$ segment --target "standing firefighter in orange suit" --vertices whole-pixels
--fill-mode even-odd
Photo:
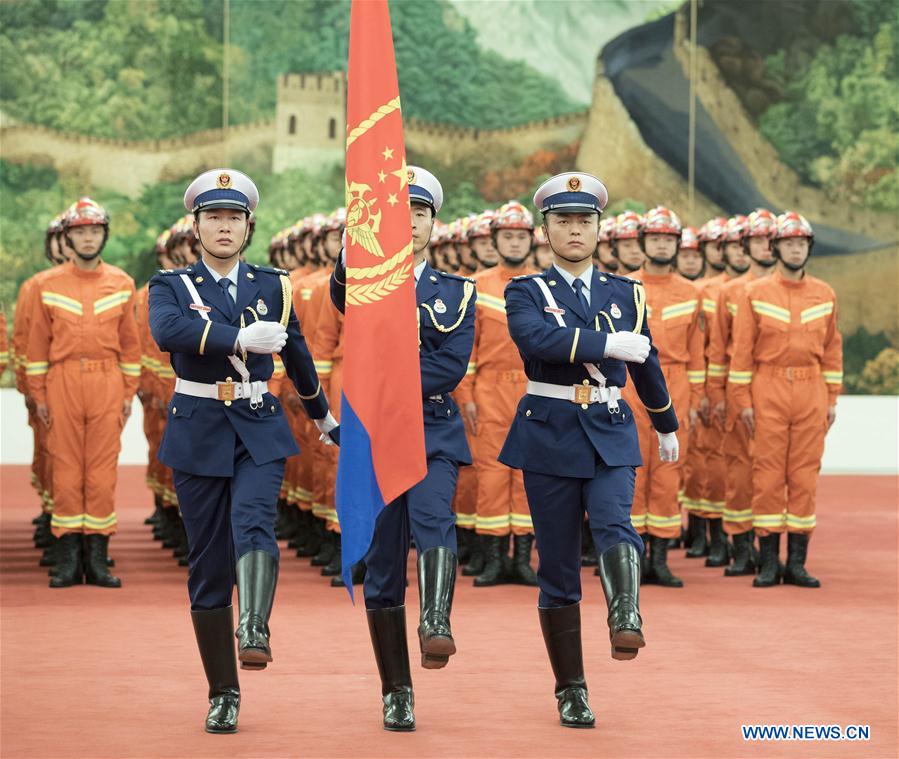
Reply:
[[[753,575],[756,569],[753,548],[752,508],[753,486],[752,460],[753,448],[747,428],[738,421],[739,409],[733,400],[733,385],[725,383],[725,377],[733,350],[733,324],[739,301],[746,287],[755,280],[768,275],[775,263],[770,241],[776,222],[775,216],[767,209],[756,209],[748,217],[738,216],[730,220],[726,229],[724,255],[728,270],[734,275],[718,289],[714,328],[709,348],[710,368],[714,367],[706,383],[717,423],[725,430],[723,445],[726,467],[726,488],[722,524],[724,532],[733,538],[734,563],[730,566],[724,537],[713,530],[707,566],[725,566],[725,577]]]
[[[474,376],[468,374],[456,394],[469,426],[473,431],[473,452],[477,473],[476,527],[485,557],[484,569],[474,580],[475,587],[486,587],[509,582],[536,587],[537,579],[530,562],[534,538],[533,527],[521,472],[499,462],[498,457],[515,416],[518,402],[526,390],[527,380],[521,358],[509,334],[505,308],[504,290],[513,277],[535,273],[528,263],[531,251],[534,224],[532,214],[518,201],[509,201],[500,208],[492,222],[493,243],[499,255],[500,263],[475,275],[479,298],[475,316],[475,339],[470,362],[475,368]],[[508,558],[509,535],[515,535],[511,565]]]
[[[26,372],[29,390],[35,401],[37,417],[49,428],[49,445],[54,457],[53,476],[54,510],[51,523],[54,534],[59,538],[56,575],[50,580],[50,587],[66,587],[82,582],[108,587],[120,587],[120,580],[110,575],[107,566],[108,537],[116,531],[115,494],[117,456],[121,446],[120,438],[140,377],[140,345],[134,311],[135,284],[129,275],[99,258],[108,236],[109,219],[105,210],[89,198],[81,198],[67,211],[63,224],[64,234],[74,253],[73,259],[42,278],[37,286],[28,344]]]
[[[625,389],[624,396],[634,410],[644,466],[637,469],[632,518],[638,531],[649,535],[649,573],[645,580],[667,587],[682,587],[682,581],[672,573],[667,564],[668,539],[681,536],[681,514],[678,496],[681,486],[683,460],[687,454],[688,429],[698,421],[698,412],[704,393],[705,369],[704,342],[699,320],[700,311],[698,294],[694,285],[670,269],[677,254],[682,229],[680,221],[674,212],[660,205],[644,215],[639,240],[646,257],[643,272],[638,275],[645,288],[648,320],[674,408],[689,409],[682,420],[682,449],[679,461],[661,461],[651,454],[657,437],[648,412],[659,410],[645,409],[633,390]],[[612,314],[618,308],[613,303]]]
[[[735,404],[740,410],[740,417],[754,439],[752,521],[760,543],[760,572],[753,582],[755,587],[769,587],[780,582],[779,553],[780,533],[788,532],[788,553],[783,583],[818,588],[821,583],[805,570],[810,535],[816,526],[815,505],[816,488],[826,433],[835,420],[837,399],[842,385],[842,339],[837,327],[836,297],[832,287],[804,272],[815,239],[810,223],[796,212],[786,212],[778,217],[771,244],[778,265],[771,276],[748,284],[739,300],[734,325],[734,348],[729,374]]]

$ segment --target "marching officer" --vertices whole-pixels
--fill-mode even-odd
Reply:
[[[32,315],[28,339],[26,373],[28,389],[36,404],[36,415],[48,430],[48,445],[53,457],[53,490],[54,506],[51,527],[58,540],[56,574],[50,579],[50,587],[59,588],[82,583],[118,588],[122,584],[107,569],[109,536],[116,532],[115,491],[121,436],[140,377],[140,346],[134,310],[135,285],[130,275],[102,261],[101,254],[109,234],[109,218],[105,210],[87,197],[71,205],[63,220],[63,235],[74,254],[71,261],[48,272],[35,286]]]
[[[443,190],[435,175],[418,167],[408,166],[414,273],[418,308],[427,472],[424,479],[381,511],[376,522],[371,546],[365,557],[366,573],[363,585],[370,634],[382,682],[385,729],[401,731],[415,730],[412,685],[406,639],[404,599],[410,530],[418,553],[418,573],[421,613],[418,633],[424,669],[444,668],[457,649],[449,626],[457,564],[455,522],[452,506],[459,466],[472,464],[460,411],[451,394],[465,376],[473,344],[476,292],[474,283],[466,278],[434,270],[426,261],[433,221],[443,202]],[[345,307],[346,261],[340,260],[331,277],[331,299],[342,312]]]
[[[533,541],[533,526],[529,512],[521,472],[503,465],[497,459],[527,381],[522,364],[509,335],[505,309],[504,290],[513,277],[534,272],[528,264],[534,226],[532,214],[517,201],[509,201],[498,210],[492,222],[494,243],[500,259],[498,266],[481,271],[475,278],[478,291],[478,301],[475,317],[475,339],[470,363],[475,366],[474,375],[467,375],[457,394],[470,427],[474,430],[473,449],[477,471],[476,528],[486,559],[484,570],[473,580],[476,587],[492,586],[506,582],[535,586],[538,580],[530,564]],[[512,562],[508,559],[509,535],[515,535]]]
[[[290,283],[284,271],[246,264],[238,259],[249,234],[248,218],[258,203],[258,192],[250,177],[229,168],[201,173],[186,190],[183,204],[195,215],[194,228],[203,259],[190,268],[158,273],[150,282],[150,329],[160,349],[169,352],[177,378],[158,458],[174,470],[174,483],[189,541],[189,591],[192,620],[209,687],[210,708],[206,720],[207,732],[236,732],[240,695],[235,657],[231,594],[236,580],[239,598],[238,653],[242,668],[259,670],[272,660],[268,624],[276,586],[279,552],[273,530],[286,457],[299,452],[279,402],[267,389],[273,369],[272,353],[279,353],[307,412],[325,436],[335,427],[292,307]]]
[[[581,527],[586,510],[599,558],[600,572],[609,610],[608,620],[613,659],[633,659],[644,644],[638,605],[642,541],[631,523],[630,508],[634,493],[635,468],[642,462],[632,410],[620,395],[629,372],[658,433],[661,458],[672,461],[678,459],[677,421],[646,321],[644,289],[639,282],[615,275],[598,273],[591,264],[598,232],[599,217],[609,198],[605,186],[593,175],[577,172],[554,176],[539,186],[533,201],[543,215],[545,231],[554,253],[554,265],[545,272],[512,280],[504,292],[509,330],[524,360],[528,383],[499,460],[522,471],[538,547],[539,618],[554,675],[561,725],[568,727],[593,727],[596,721],[588,703],[581,648],[580,597]]]
[[[788,532],[788,555],[782,582],[808,588],[821,587],[818,579],[810,575],[805,567],[810,536],[816,525],[816,487],[826,433],[835,420],[837,399],[842,385],[842,339],[837,327],[836,295],[830,286],[804,271],[815,239],[810,223],[795,211],[778,215],[771,243],[777,264],[772,275],[748,283],[738,301],[734,325],[734,346],[728,379],[741,420],[754,439],[752,515],[760,546],[760,570],[752,585],[767,588],[781,581],[778,557],[781,532]]]

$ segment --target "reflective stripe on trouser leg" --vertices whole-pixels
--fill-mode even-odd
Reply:
[[[750,531],[753,527],[753,482],[752,441],[742,419],[732,419],[724,436],[723,445],[726,464],[726,493],[723,525],[726,533],[730,535],[740,534]]]

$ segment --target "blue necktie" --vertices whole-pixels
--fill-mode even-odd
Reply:
[[[585,321],[589,319],[589,305],[584,290],[586,286],[582,279],[577,278],[574,282],[573,285],[576,297],[581,308],[583,317]]]
[[[229,289],[232,283],[228,278],[223,277],[217,282],[223,291],[226,303],[225,310],[224,308],[225,314],[229,321],[233,320],[233,300],[230,294]]]

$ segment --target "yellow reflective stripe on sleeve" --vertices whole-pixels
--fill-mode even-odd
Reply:
[[[55,292],[46,291],[41,294],[42,303],[48,306],[57,308],[79,316],[83,316],[83,308],[81,302],[69,297]]]
[[[99,299],[93,303],[93,311],[95,315],[99,314],[116,307],[127,302],[131,295],[130,290],[121,290]]]
[[[651,413],[662,413],[666,411],[671,408],[672,402],[669,397],[669,400],[665,406],[658,408],[650,408],[644,404],[644,408]]]
[[[753,375],[753,371],[742,371],[730,370],[728,374],[728,382],[735,384],[747,384],[751,383]]]
[[[478,293],[477,306],[481,306],[498,312],[504,314],[506,313],[505,302],[503,298],[483,293]]]
[[[704,383],[706,374],[704,370],[688,370],[687,373],[688,379],[688,383],[695,384]]]
[[[26,376],[35,376],[45,374],[49,371],[49,362],[27,362],[25,368]]]
[[[646,522],[648,526],[661,527],[671,527],[680,526],[682,521],[680,514],[667,517],[647,513],[646,518]]]
[[[579,340],[580,332],[580,328],[576,328],[571,350],[569,362],[574,364],[575,360],[576,349]]]
[[[737,303],[727,302],[726,304],[726,308],[728,312],[731,316],[735,316],[737,312]]]
[[[809,322],[832,314],[834,310],[834,301],[830,301],[805,309],[800,312],[800,322],[804,324]]]
[[[789,310],[783,308],[767,302],[758,300],[752,300],[751,303],[754,312],[787,324],[791,324],[791,316]]]
[[[166,366],[160,365],[156,373],[160,378],[165,379],[171,379],[176,376],[174,371],[170,366]]]
[[[712,363],[708,363],[707,376],[712,377],[726,377],[728,372],[727,367],[723,365]]]
[[[87,529],[101,530],[115,526],[117,522],[115,511],[107,517],[100,519],[88,514],[83,514],[84,526]]]
[[[723,520],[731,522],[738,522],[751,521],[753,518],[752,508],[740,510],[733,510],[725,508],[723,511]]]
[[[785,516],[787,526],[805,529],[810,529],[816,527],[816,515],[804,517],[792,514],[788,512]]]
[[[664,307],[661,312],[661,320],[666,320],[694,313],[698,304],[698,299],[693,299]]]
[[[312,289],[310,288],[301,288],[300,292],[301,300],[307,301],[311,299]]]
[[[823,371],[823,376],[826,384],[842,384],[843,378],[843,371]]]
[[[199,348],[199,355],[204,355],[205,347],[209,331],[210,331],[212,322],[210,321],[206,321],[206,325],[202,334],[200,343]]]
[[[119,362],[119,367],[123,374],[127,376],[138,377],[140,376],[141,366],[139,363],[131,363]]]
[[[303,400],[311,400],[317,398],[321,391],[321,383],[319,382],[316,390],[314,394],[307,396],[298,393],[299,397]]]
[[[703,298],[702,305],[702,311],[709,313],[715,313],[716,309],[716,303],[714,299],[707,298]]]
[[[332,370],[333,366],[333,361],[314,361],[314,364],[317,374],[321,375],[330,374]]]
[[[467,376],[476,374],[477,366],[476,362],[469,362],[467,366],[466,375]]]

